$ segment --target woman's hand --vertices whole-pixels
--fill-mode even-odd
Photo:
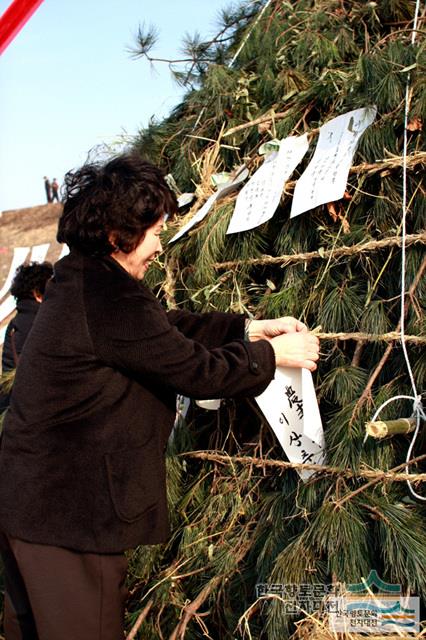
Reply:
[[[314,335],[306,331],[299,331],[280,335],[271,339],[270,342],[275,352],[276,362],[277,366],[304,368],[315,371],[317,367],[316,362],[319,358],[319,339]]]
[[[262,339],[270,340],[280,335],[298,332],[304,333],[308,332],[306,325],[292,317],[282,317],[277,319],[265,320],[254,320],[248,321],[248,337],[250,341],[256,341]]]

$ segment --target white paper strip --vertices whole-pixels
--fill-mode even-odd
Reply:
[[[0,329],[0,345],[2,345],[4,343],[7,326],[6,326]]]
[[[272,218],[279,204],[285,183],[289,178],[309,148],[309,144],[307,134],[299,137],[289,137],[281,141],[279,150],[267,156],[263,164],[254,174],[238,195],[234,212],[227,230],[227,234],[245,231],[256,227]]]
[[[17,268],[24,262],[27,256],[29,251],[29,247],[18,247],[14,249],[12,261],[9,271],[8,275],[0,291],[0,300],[7,294],[9,290]]]
[[[33,246],[31,252],[30,261],[40,263],[44,261],[46,257],[50,245],[51,244],[47,243],[45,244],[37,245]]]
[[[208,199],[195,215],[191,219],[188,223],[181,228],[169,242],[170,243],[176,241],[181,237],[196,224],[205,218],[208,213],[215,202],[237,188],[248,176],[248,170],[243,164],[239,169],[231,180],[227,183],[218,186],[217,191],[208,198]]]
[[[374,121],[376,114],[376,107],[358,109],[337,117],[328,122],[320,128],[319,139],[313,158],[303,174],[296,183],[290,217],[292,218],[304,212],[323,204],[343,198],[353,157],[360,137],[367,127]]]
[[[190,406],[191,401],[188,397],[178,394],[176,397],[176,413],[173,428],[170,435],[169,440],[173,441],[175,434],[175,432],[181,422],[185,420],[188,411]]]
[[[220,407],[221,403],[221,399],[210,399],[208,400],[196,400],[195,403],[201,408],[208,410],[218,410]]]
[[[176,412],[177,416],[179,416],[183,419],[185,419],[190,406],[191,401],[188,397],[178,394],[176,400]]]
[[[325,447],[323,429],[311,372],[305,369],[278,367],[274,379],[267,388],[256,400],[284,450],[290,462],[322,464],[325,457]],[[299,475],[306,481],[314,472],[307,470],[298,470]]]
[[[63,243],[61,252],[57,260],[59,260],[69,254],[70,252],[68,245],[64,244]]]
[[[0,322],[1,322],[6,318],[14,311],[16,307],[16,303],[15,298],[10,295],[0,304]]]

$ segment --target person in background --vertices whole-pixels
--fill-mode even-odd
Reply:
[[[52,197],[51,202],[54,202],[56,198],[57,203],[58,202],[60,202],[59,193],[59,185],[55,177],[52,182],[51,189],[52,187]]]
[[[39,263],[34,262],[18,267],[11,285],[11,294],[15,297],[17,313],[7,326],[2,356],[2,374],[8,373],[16,368],[23,347],[39,309],[44,295],[46,284],[53,274],[53,266],[48,262]],[[0,394],[0,413],[8,407],[9,401],[9,394]]]
[[[47,203],[51,203],[52,201],[52,193],[51,184],[47,176],[44,176],[44,184],[46,195]]]
[[[20,361],[4,426],[0,460],[0,522],[5,570],[5,627],[7,640],[119,640],[123,638],[127,562],[124,550],[165,542],[169,536],[165,450],[175,420],[176,393],[197,399],[255,396],[263,392],[274,377],[276,365],[315,369],[319,354],[319,342],[302,323],[291,317],[250,321],[242,315],[215,312],[200,314],[180,309],[167,312],[142,280],[151,264],[162,250],[161,237],[166,220],[177,211],[177,201],[159,169],[135,154],[123,154],[103,164],[92,163],[65,175],[64,204],[56,239],[69,245],[70,253],[55,264],[55,272]]]

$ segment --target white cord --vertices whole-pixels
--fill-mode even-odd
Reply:
[[[257,18],[249,31],[244,38],[240,46],[230,62],[229,66],[232,67],[238,57],[245,46],[252,32],[255,28],[262,17],[268,6],[271,4],[272,0],[268,0],[260,12]]]
[[[407,453],[405,470],[407,474],[409,473],[408,462],[410,461],[412,453],[420,428],[421,420],[426,420],[426,415],[423,408],[420,395],[418,394],[406,347],[405,334],[405,287],[406,265],[406,226],[407,204],[407,152],[408,148],[407,131],[409,112],[411,72],[409,72],[407,78],[405,96],[404,129],[403,146],[403,183],[402,206],[402,251],[401,260],[402,264],[401,283],[400,329],[401,339],[401,344],[413,392],[413,396],[398,395],[389,399],[381,405],[375,413],[371,421],[375,421],[384,407],[393,402],[400,399],[413,400],[413,412],[412,416],[416,418],[416,428]],[[411,44],[414,45],[416,34],[417,24],[420,5],[420,0],[417,0],[411,39]],[[409,480],[406,481],[411,494],[419,500],[426,501],[426,497],[421,496],[415,492]]]
[[[248,40],[252,32],[260,20],[266,9],[273,0],[269,0],[264,6],[255,21],[250,30],[246,35],[237,51],[229,64],[229,67],[232,67],[234,63],[240,54]],[[203,107],[197,119],[197,120],[192,129],[194,131],[197,127],[201,119],[204,114],[206,107]]]

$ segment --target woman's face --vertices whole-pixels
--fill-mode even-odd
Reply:
[[[141,280],[144,276],[150,264],[162,251],[162,247],[160,239],[160,235],[165,226],[165,219],[163,217],[147,230],[144,236],[135,249],[128,253],[118,250],[111,255],[127,272],[135,278]]]

